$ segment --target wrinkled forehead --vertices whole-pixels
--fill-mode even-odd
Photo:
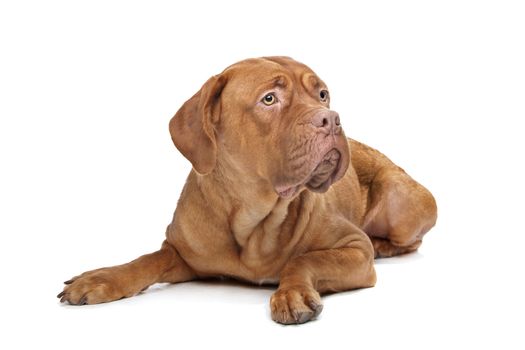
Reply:
[[[228,76],[228,83],[226,88],[231,87],[227,90],[234,90],[237,94],[245,95],[263,89],[271,89],[275,87],[311,90],[326,87],[324,83],[310,68],[303,64],[289,58],[281,57],[264,58],[250,59],[239,62],[227,68],[223,73]]]

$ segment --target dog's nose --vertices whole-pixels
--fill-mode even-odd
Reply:
[[[312,118],[311,122],[315,127],[319,128],[328,133],[340,134],[341,130],[340,119],[338,113],[330,110],[321,111],[316,113]]]

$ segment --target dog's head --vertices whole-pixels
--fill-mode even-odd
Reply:
[[[228,67],[224,72],[209,79],[197,93],[181,107],[170,122],[170,131],[173,141],[182,154],[191,162],[195,171],[203,176],[223,167],[234,170],[242,177],[249,176],[256,180],[267,181],[280,197],[291,198],[304,186],[314,192],[325,192],[332,184],[343,176],[349,166],[349,154],[348,143],[341,127],[338,114],[329,109],[330,96],[326,84],[307,66],[286,57],[271,57],[245,60]]]

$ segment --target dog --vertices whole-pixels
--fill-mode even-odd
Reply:
[[[330,95],[326,84],[307,66],[287,57],[265,57],[244,60],[229,66],[220,74],[211,77],[194,96],[184,103],[168,124],[174,145],[193,165],[185,184],[161,249],[125,264],[86,272],[65,282],[66,286],[58,296],[60,301],[75,305],[103,303],[135,295],[157,282],[176,283],[211,277],[228,277],[256,284],[275,284],[279,286],[270,299],[271,319],[282,324],[300,324],[316,318],[322,310],[321,294],[375,286],[374,258],[395,256],[416,251],[421,244],[423,236],[434,226],[437,218],[437,205],[431,193],[380,152],[345,136],[338,113],[329,109]]]

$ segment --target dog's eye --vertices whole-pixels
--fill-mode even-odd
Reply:
[[[263,103],[268,106],[273,105],[277,100],[277,99],[273,93],[268,93],[270,94],[265,95],[262,100]]]
[[[322,102],[326,102],[328,98],[329,94],[327,90],[321,90],[320,93],[320,98]]]

